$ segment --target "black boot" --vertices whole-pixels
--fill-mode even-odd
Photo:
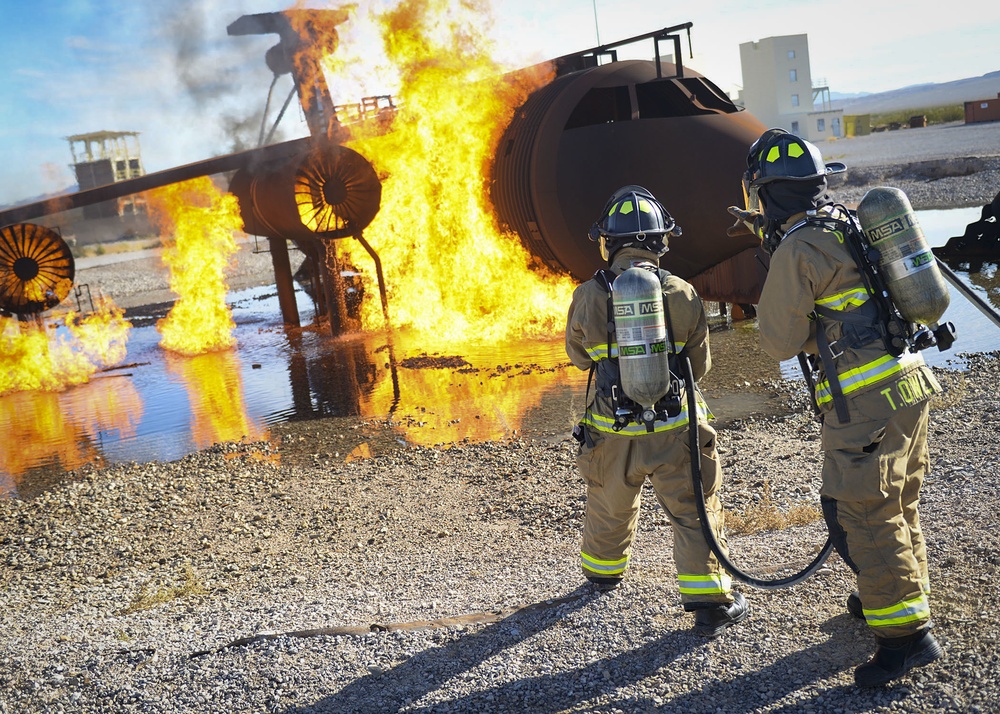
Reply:
[[[850,593],[846,601],[846,606],[849,613],[855,617],[861,619],[865,619],[863,611],[862,602],[857,591],[855,591]]]
[[[722,634],[724,630],[746,619],[749,613],[749,606],[744,597],[739,592],[733,592],[734,599],[733,603],[685,603],[685,610],[694,611],[695,617],[694,633],[709,638],[715,638]]]
[[[943,655],[943,650],[927,628],[911,635],[897,638],[877,638],[877,649],[871,660],[855,669],[855,683],[860,687],[872,687],[884,684],[903,675],[911,669],[931,663]]]
[[[587,580],[592,583],[599,592],[609,592],[618,587],[622,580],[622,578],[612,577],[590,576],[586,576]]]

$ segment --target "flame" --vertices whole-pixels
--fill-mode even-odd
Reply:
[[[99,297],[95,305],[95,312],[85,316],[72,311],[66,312],[61,321],[63,325],[26,322],[0,317],[0,395],[29,390],[58,391],[73,385],[85,383],[98,369],[120,362],[125,356],[130,322],[124,318],[124,312],[108,299]]]
[[[167,365],[170,372],[181,379],[185,386],[191,406],[192,426],[192,436],[196,450],[204,449],[216,443],[246,439],[259,440],[264,434],[263,430],[249,418],[244,400],[239,357],[232,351],[219,351],[188,357],[167,354]]]
[[[164,249],[162,258],[170,273],[169,284],[178,297],[167,316],[157,323],[162,348],[186,355],[193,355],[231,348],[236,343],[232,333],[235,326],[230,309],[225,300],[229,288],[224,274],[230,258],[237,250],[235,235],[243,226],[236,197],[218,189],[208,176],[153,190],[146,195],[151,217],[158,225],[162,234],[173,234],[173,239]]]
[[[381,210],[364,235],[382,258],[393,327],[414,329],[441,344],[476,341],[499,341],[517,337],[550,335],[562,329],[575,283],[568,277],[554,274],[531,257],[517,237],[500,231],[487,193],[492,155],[509,120],[531,91],[551,78],[551,70],[514,82],[492,58],[487,2],[452,3],[446,0],[406,0],[382,15],[370,11],[366,20],[376,28],[388,62],[398,81],[398,107],[389,133],[377,121],[346,125],[352,136],[347,144],[370,160],[383,181]],[[345,81],[333,84],[338,89],[360,83],[355,75],[361,66],[372,67],[375,52],[372,42],[357,40],[371,30],[360,14],[339,28],[343,39],[337,52],[326,59],[326,70]],[[356,240],[344,239],[336,245],[344,262],[364,269],[367,279],[361,324],[368,330],[383,329],[383,317],[370,257]],[[376,65],[370,75],[383,82],[390,68]],[[363,60],[347,56],[345,48],[365,52]]]
[[[117,431],[119,439],[133,438],[143,411],[142,399],[130,380],[110,377],[94,379],[86,385],[58,393],[48,392],[18,392],[0,398],[0,426],[5,436],[0,449],[0,494],[15,492],[24,475],[33,469],[46,464],[57,464],[63,471],[75,470],[87,464],[101,464],[102,456],[98,447],[103,432]]]

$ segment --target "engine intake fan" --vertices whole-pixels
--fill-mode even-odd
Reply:
[[[29,223],[17,223],[0,228],[0,314],[11,315],[33,315],[53,308],[65,299],[72,290],[75,267],[74,259],[67,244],[58,233],[48,227]]]
[[[360,154],[342,145],[322,142],[314,145],[303,155],[240,170],[232,178],[229,189],[238,199],[246,232],[262,236],[294,240],[335,239],[359,235],[372,221],[380,208],[381,196],[381,183],[371,164]]]

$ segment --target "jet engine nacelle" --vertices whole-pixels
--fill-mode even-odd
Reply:
[[[334,239],[360,235],[361,231],[371,223],[380,208],[381,196],[381,183],[372,165],[360,154],[344,146],[321,140],[309,148],[305,153],[240,169],[232,177],[229,189],[238,199],[246,232],[267,237],[309,242],[318,239]]]

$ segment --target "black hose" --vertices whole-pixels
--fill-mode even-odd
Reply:
[[[783,578],[768,580],[757,578],[743,572],[732,563],[717,541],[709,523],[701,472],[701,460],[698,430],[699,422],[695,386],[689,356],[681,354],[684,360],[685,384],[687,393],[691,460],[691,471],[696,504],[704,537],[710,549],[725,569],[738,581],[760,589],[778,589],[802,582],[814,573],[826,560],[833,548],[832,540],[828,533],[826,541],[820,552],[806,568],[799,572]]]

